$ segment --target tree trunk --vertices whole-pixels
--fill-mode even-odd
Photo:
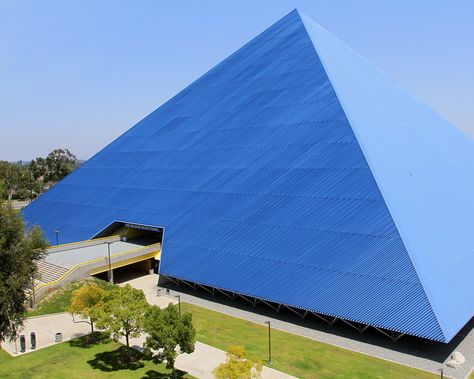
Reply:
[[[90,319],[89,323],[91,327],[91,333],[88,339],[90,343],[95,343],[96,341],[96,336],[94,334],[94,324],[92,319]]]
[[[171,362],[167,362],[171,365],[172,371],[172,377],[175,378],[176,378],[176,373],[177,375],[176,371],[174,363],[175,365],[175,361],[174,360]]]
[[[128,360],[130,363],[131,359],[130,349],[129,342],[129,333],[126,333],[125,336],[126,339],[127,353]]]

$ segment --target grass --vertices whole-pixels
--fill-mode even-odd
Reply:
[[[64,287],[61,288],[49,296],[38,303],[37,308],[28,312],[27,317],[58,313],[63,312],[67,312],[71,301],[72,292],[75,290],[80,288],[87,283],[92,281],[99,285],[99,286],[105,290],[111,290],[116,286],[104,280],[93,278],[91,279],[83,280],[70,283]]]
[[[438,378],[436,375],[354,352],[277,330],[272,330],[272,368],[285,372],[300,378]],[[182,309],[192,313],[198,341],[225,350],[232,345],[243,345],[250,356],[266,361],[268,352],[268,334],[266,326],[257,324],[189,304],[183,302]],[[140,361],[141,367],[124,367],[117,358],[120,354],[120,344],[110,341],[106,343],[80,350],[94,352],[95,359],[88,358],[80,354],[74,355],[69,352],[72,347],[59,349],[63,344],[54,346],[58,351],[58,362],[48,356],[47,360],[66,368],[76,365],[99,370],[98,377],[134,377],[155,378],[168,377],[153,373],[147,376],[144,368],[158,370],[151,362]],[[67,311],[70,302],[72,291],[84,285],[87,281],[73,282],[41,302],[36,310],[29,312],[28,317]],[[27,357],[34,357],[34,370],[39,370],[35,377],[56,377],[50,375],[52,368],[46,369],[40,364],[42,351],[54,349],[49,348],[24,356],[15,358],[15,362]],[[0,355],[0,379],[13,368],[5,369],[2,355]],[[114,285],[98,279],[92,279],[106,290],[112,289]],[[17,372],[13,378],[31,377]],[[96,370],[92,370],[87,379],[95,378]],[[143,376],[129,376],[131,372],[138,373]]]
[[[140,352],[133,350],[133,360],[129,362],[126,358],[126,346],[112,340],[103,338],[97,344],[87,344],[84,336],[78,339],[62,343],[17,357],[12,357],[0,348],[0,378],[25,379],[33,378],[38,379],[61,379],[66,378],[70,379],[121,378],[137,378],[158,379],[171,378],[171,371],[166,369],[163,364],[155,364],[149,360],[144,360]],[[177,378],[191,378],[193,377],[178,370]]]
[[[385,378],[437,378],[438,376],[422,371],[368,356],[277,330],[272,330],[272,368],[282,371],[300,378]],[[266,361],[268,354],[268,335],[267,327],[189,304],[182,303],[182,310],[192,313],[198,341],[226,350],[230,345],[239,345],[244,346],[249,355]]]

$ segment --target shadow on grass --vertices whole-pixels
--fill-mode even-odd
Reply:
[[[103,333],[98,332],[94,332],[94,333],[86,335],[73,339],[69,341],[69,345],[72,347],[86,348],[87,349],[99,344],[105,344],[110,342],[111,340],[109,336]]]
[[[90,360],[87,362],[93,369],[97,369],[102,371],[109,372],[121,370],[136,370],[145,366],[141,359],[143,354],[135,349],[130,349],[130,358],[129,360],[128,350],[126,346],[122,346],[115,350],[111,351],[103,352],[96,354],[94,359]]]
[[[152,370],[148,370],[142,378],[143,379],[163,379],[180,378],[184,378],[186,372],[180,370],[176,370],[176,375],[174,376],[170,373],[162,373]]]

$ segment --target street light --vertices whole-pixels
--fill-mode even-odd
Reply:
[[[268,360],[268,364],[271,364],[272,360],[271,355],[271,323],[270,321],[266,321],[265,324],[268,324],[268,353],[269,355]]]
[[[113,273],[111,265],[111,259],[110,246],[111,242],[104,242],[107,244],[108,248],[108,264],[109,268],[108,273],[108,279],[110,283],[113,283]]]
[[[444,377],[444,371],[446,363],[446,362],[445,360],[442,364],[442,367],[438,370],[440,373],[440,379],[443,379]]]
[[[174,296],[178,299],[178,308],[179,316],[181,316],[181,299],[180,295],[179,295]]]
[[[449,358],[444,361],[443,361],[440,369],[438,369],[438,372],[440,372],[440,378],[442,379],[444,378],[445,370],[445,366],[448,367],[450,366],[447,365],[447,361]]]
[[[35,305],[35,287],[34,280],[35,280],[33,277],[32,281],[31,286],[32,284],[32,290],[31,303],[31,307],[32,309]]]
[[[56,236],[56,245],[59,245],[59,235],[60,231],[58,230],[54,230],[54,232]]]

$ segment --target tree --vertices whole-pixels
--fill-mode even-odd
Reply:
[[[19,199],[32,198],[34,183],[33,179],[29,170],[29,166],[21,164],[12,164],[13,169],[15,173],[14,194],[15,198]]]
[[[4,161],[0,161],[0,179],[2,182],[2,187],[6,193],[6,199],[11,200],[13,196],[20,187],[21,177],[20,167],[18,165],[14,164]]]
[[[117,288],[109,292],[104,298],[100,306],[96,321],[96,326],[110,332],[116,340],[122,336],[125,336],[128,354],[130,360],[130,351],[129,338],[134,338],[139,337],[140,333],[143,329],[146,314],[148,313],[150,307],[146,300],[143,291],[134,288],[127,284],[126,286]]]
[[[1,176],[0,179],[0,202],[8,198],[8,190],[7,185],[5,181]]]
[[[32,193],[36,186],[30,171],[30,166],[19,163],[11,163],[4,161],[0,161],[0,199],[7,199],[10,201],[13,197],[22,198],[32,197]]]
[[[174,365],[178,353],[193,353],[195,346],[195,337],[196,333],[192,323],[192,316],[189,312],[180,316],[175,306],[169,304],[168,308],[162,309],[155,306],[151,308],[147,316],[144,327],[144,331],[148,334],[144,347],[148,350],[158,351],[157,357],[157,361],[161,361],[166,360],[166,367],[173,370],[174,375]]]
[[[99,314],[100,310],[99,305],[102,301],[105,295],[105,291],[96,284],[95,283],[91,283],[85,285],[78,289],[73,291],[69,311],[73,316],[78,315],[87,321],[91,327],[91,333],[94,334],[94,323]]]
[[[25,315],[25,303],[27,299],[27,291],[31,289],[36,271],[36,263],[44,257],[47,244],[39,227],[26,228],[20,214],[6,204],[0,204],[0,340],[15,339],[18,329],[22,326]]]
[[[33,178],[38,181],[40,180],[44,180],[45,177],[47,173],[47,167],[45,158],[39,157],[37,158],[32,160],[29,165],[29,169]]]
[[[260,360],[249,359],[246,355],[245,349],[240,346],[230,346],[228,349],[226,361],[218,366],[213,372],[214,376],[218,379],[248,379],[259,378],[263,367]]]
[[[49,153],[45,160],[46,169],[45,180],[49,182],[55,183],[61,180],[70,173],[76,168],[77,160],[75,155],[71,153],[68,149],[56,149]]]
[[[0,161],[0,200],[6,199],[11,200],[15,198],[23,199],[28,198],[33,198],[44,191],[46,182],[49,187],[62,179],[76,168],[79,164],[75,156],[68,149],[56,149],[49,153],[47,158],[38,157],[30,162],[29,164],[25,164],[21,161],[16,163],[12,163],[5,161]]]

